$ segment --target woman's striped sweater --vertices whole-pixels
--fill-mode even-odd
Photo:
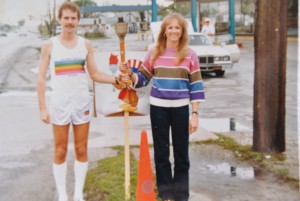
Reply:
[[[191,102],[201,102],[205,100],[204,88],[200,70],[199,62],[197,56],[193,50],[189,49],[186,57],[179,65],[175,65],[176,55],[176,50],[173,48],[167,48],[164,54],[158,57],[155,61],[153,65],[150,65],[150,61],[152,54],[152,50],[149,51],[142,65],[139,69],[138,75],[134,87],[139,88],[147,85],[153,77],[153,83],[150,96],[150,104],[163,107],[177,107],[187,105]]]

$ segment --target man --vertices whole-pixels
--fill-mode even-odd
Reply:
[[[204,22],[205,20],[205,22],[202,28],[201,33],[203,33],[207,35],[208,35],[208,36],[213,43],[215,42],[214,35],[215,37],[215,30],[214,26],[210,25],[210,20],[209,18],[205,18]]]
[[[87,71],[92,79],[98,82],[116,84],[119,80],[113,76],[101,73],[97,69],[93,54],[93,49],[90,41],[76,35],[75,32],[79,24],[80,12],[79,8],[75,3],[69,2],[64,2],[59,9],[58,14],[58,18],[62,28],[61,34],[48,40],[42,47],[39,68],[39,73],[37,87],[40,115],[41,120],[47,124],[51,123],[53,128],[54,142],[54,154],[53,169],[54,177],[59,197],[59,201],[67,201],[68,197],[66,189],[66,173],[67,169],[66,158],[68,142],[68,136],[70,125],[72,125],[74,133],[75,154],[76,156],[74,166],[75,180],[74,197],[74,201],[83,201],[83,188],[87,171],[88,164],[87,147],[89,129],[89,125],[92,115],[91,108],[92,106],[90,97]],[[45,93],[46,87],[46,74],[49,66],[51,78],[51,86],[52,90],[49,111],[46,105]]]

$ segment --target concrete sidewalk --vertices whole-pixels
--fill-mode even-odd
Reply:
[[[120,145],[124,145],[124,117],[108,117],[101,116],[94,118],[91,123],[90,132],[93,133],[101,133],[101,135],[96,137],[96,136],[89,140],[89,148],[103,147],[107,147]],[[139,145],[140,141],[140,135],[142,130],[146,131],[148,135],[148,140],[149,144],[153,143],[152,139],[152,135],[150,123],[150,119],[149,114],[145,116],[141,116],[129,117],[129,127],[130,141],[130,145]],[[217,137],[216,135],[210,132],[204,128],[200,127],[198,131],[190,135],[190,141],[197,141],[211,139],[216,139]]]

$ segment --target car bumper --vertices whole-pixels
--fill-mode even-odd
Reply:
[[[224,71],[228,69],[230,69],[234,66],[233,65],[232,63],[223,63],[218,64],[214,63],[216,64],[200,64],[200,68],[202,72],[212,72],[220,70]]]

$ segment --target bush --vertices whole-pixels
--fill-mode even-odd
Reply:
[[[91,32],[93,33],[86,33],[83,35],[87,38],[100,38],[105,37],[105,34],[104,33],[96,32],[97,33]]]

